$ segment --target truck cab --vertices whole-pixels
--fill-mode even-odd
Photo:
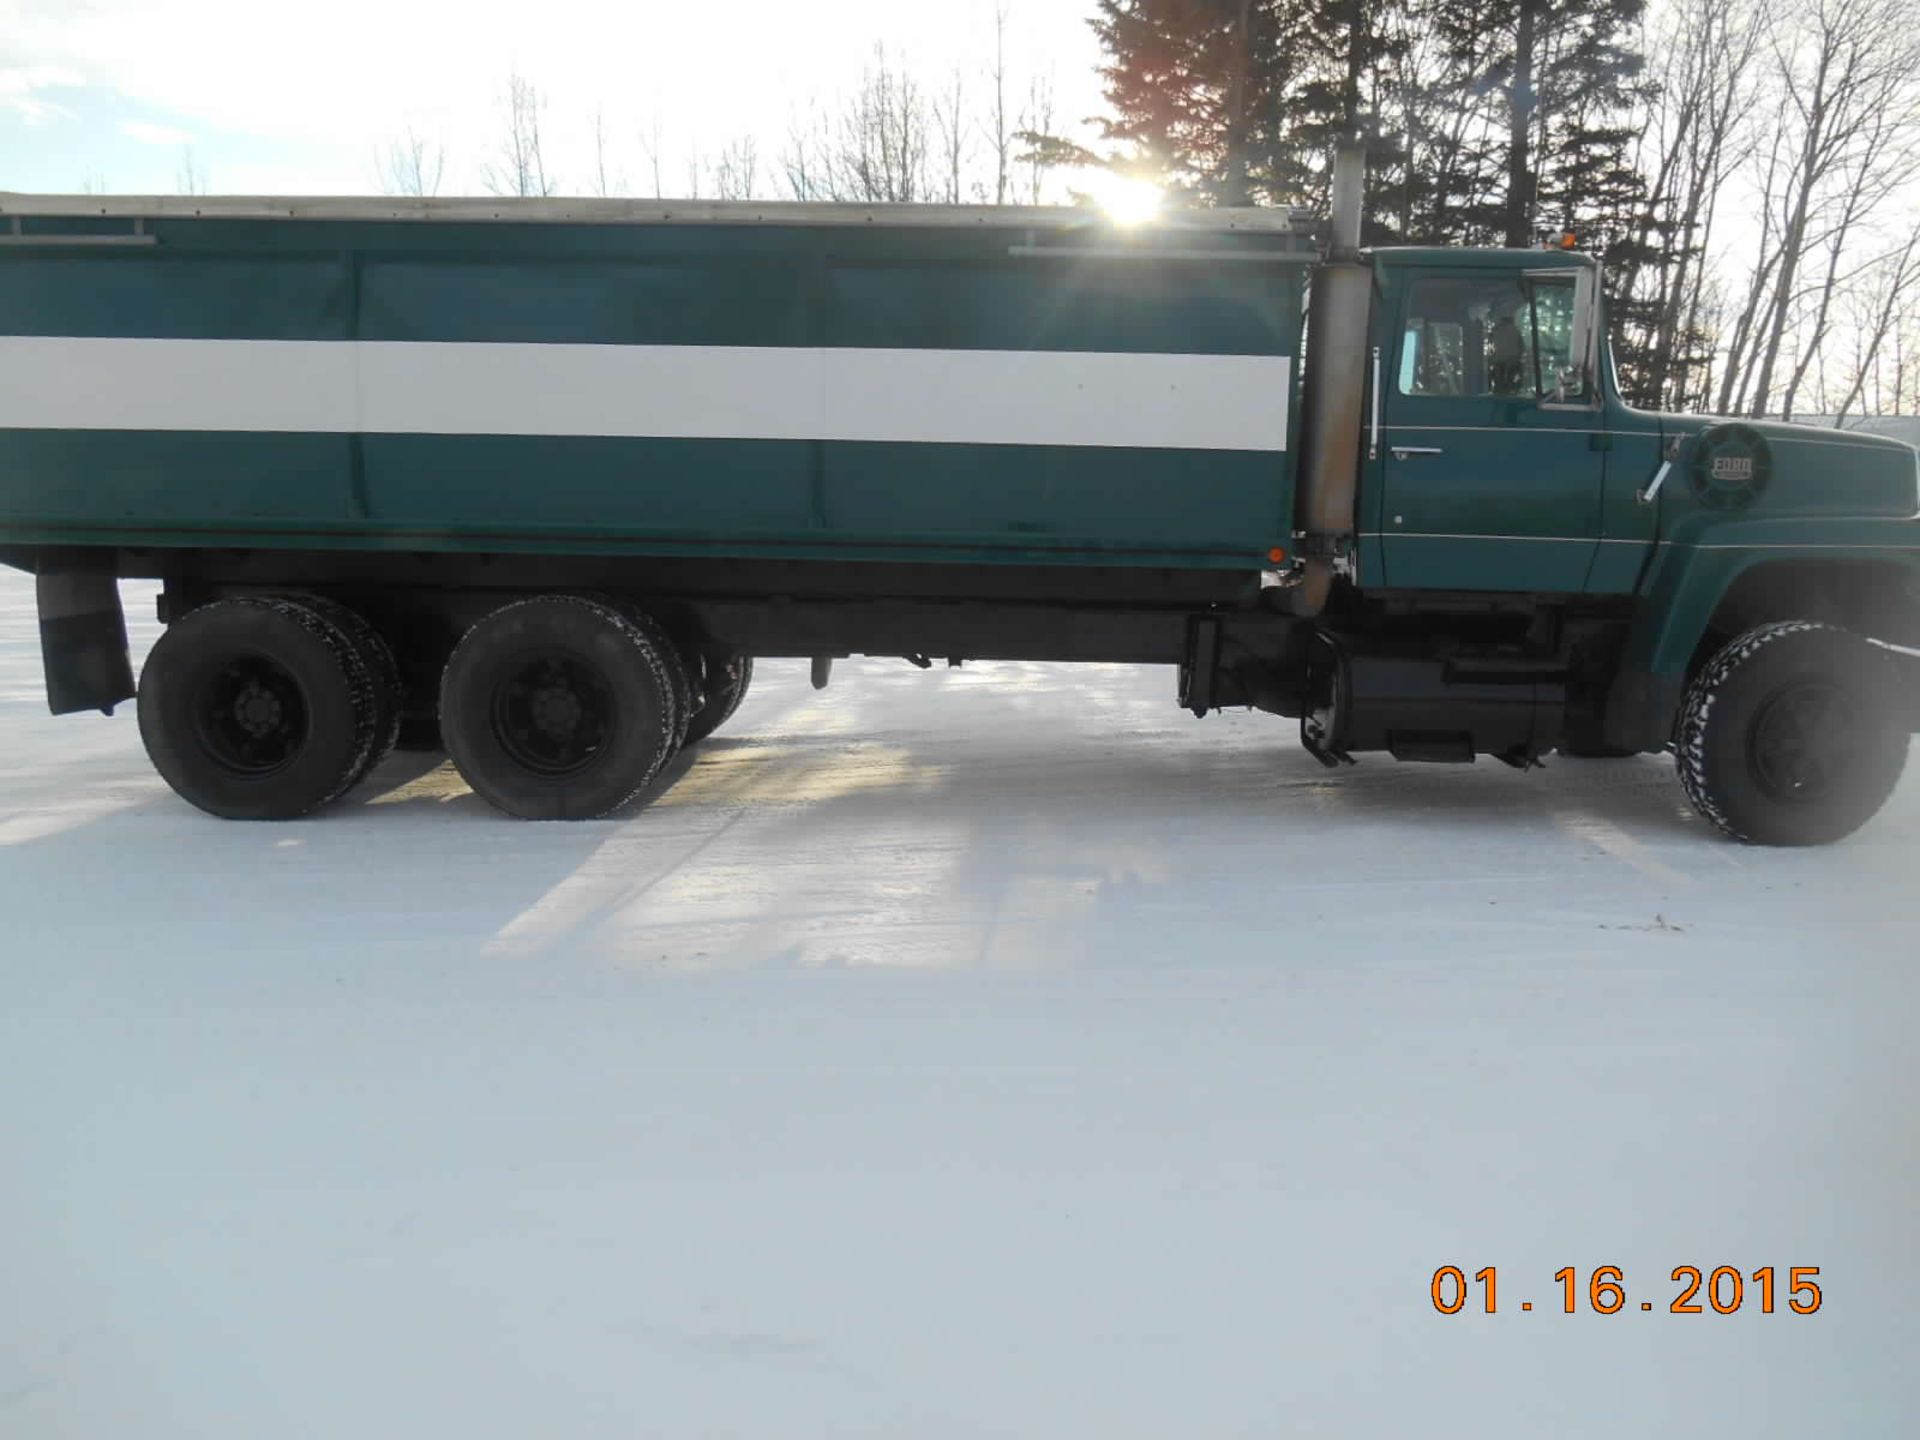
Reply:
[[[1347,267],[1366,266],[1365,405],[1356,457],[1350,570],[1316,614],[1330,641],[1306,716],[1308,746],[1335,762],[1360,749],[1387,749],[1401,758],[1465,760],[1484,753],[1524,765],[1551,751],[1603,757],[1675,749],[1702,812],[1741,838],[1832,837],[1834,806],[1814,795],[1884,790],[1920,713],[1912,649],[1920,646],[1920,453],[1883,437],[1757,420],[1726,421],[1637,410],[1622,398],[1607,339],[1599,263],[1581,252],[1404,248],[1354,252]],[[1744,704],[1729,707],[1759,728],[1738,739],[1706,740],[1714,700],[1739,666],[1715,674],[1717,658],[1774,647],[1823,679],[1799,689],[1800,728]],[[1765,819],[1751,745],[1792,753]],[[1841,778],[1841,753],[1877,753],[1873,776]],[[1752,802],[1739,821],[1704,794],[1730,788]],[[1342,327],[1321,326],[1321,369],[1333,368]],[[1306,384],[1316,383],[1310,338]]]
[[[1845,524],[1912,520],[1920,509],[1913,448],[1876,435],[1767,421],[1726,421],[1637,410],[1622,398],[1609,346],[1598,262],[1580,252],[1394,248],[1371,251],[1377,290],[1370,323],[1369,417],[1358,492],[1355,539],[1358,584],[1370,590],[1512,592],[1565,596],[1634,596],[1658,578],[1657,551],[1714,547],[1740,551],[1743,564],[1767,561],[1759,550],[1847,549]],[[1905,551],[1912,538],[1902,530],[1874,530],[1868,549]]]
[[[1370,336],[1370,409],[1357,516],[1359,579],[1366,588],[1413,590],[1498,590],[1572,595],[1629,591],[1653,542],[1653,515],[1632,498],[1651,473],[1659,426],[1635,419],[1604,384],[1595,264],[1578,254],[1411,249],[1374,251],[1378,290]]]

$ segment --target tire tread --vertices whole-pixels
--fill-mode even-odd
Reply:
[[[577,606],[605,624],[630,645],[651,674],[660,709],[658,717],[660,732],[666,739],[634,781],[623,793],[596,808],[567,816],[571,819],[599,819],[630,807],[653,782],[676,748],[673,741],[677,723],[671,670],[653,641],[622,607],[603,598],[562,592],[534,595],[507,602],[472,625],[454,647],[442,676],[441,707],[444,735],[456,728],[445,721],[454,708],[448,702],[449,681],[458,676],[477,646],[487,643],[494,625],[529,607]],[[504,814],[518,814],[478,785],[472,787]],[[466,773],[458,754],[452,754],[456,764]]]
[[[1677,772],[1686,797],[1698,813],[1724,835],[1746,844],[1791,844],[1822,843],[1841,837],[1822,830],[1805,839],[1764,833],[1733,818],[1709,773],[1709,751],[1715,707],[1723,701],[1727,685],[1773,647],[1800,635],[1822,631],[1838,639],[1868,643],[1852,632],[1826,622],[1795,619],[1762,624],[1736,637],[1715,654],[1690,685],[1683,700],[1673,744]],[[1872,817],[1871,809],[1858,823]]]

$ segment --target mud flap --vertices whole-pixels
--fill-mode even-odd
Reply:
[[[1186,656],[1178,671],[1178,703],[1197,718],[1203,717],[1216,707],[1216,685],[1220,654],[1220,624],[1215,618],[1201,616],[1190,619],[1188,628]]]
[[[96,709],[109,715],[115,705],[135,695],[126,628],[111,557],[85,552],[42,550],[37,570],[37,596],[42,654],[49,710],[56,715]]]
[[[1323,631],[1314,635],[1315,644],[1309,664],[1309,697],[1300,719],[1300,737],[1303,748],[1326,768],[1333,769],[1358,763],[1345,748],[1350,726],[1352,699],[1351,664],[1344,648],[1335,637]]]

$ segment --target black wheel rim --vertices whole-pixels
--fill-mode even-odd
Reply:
[[[301,752],[309,732],[309,714],[305,696],[292,674],[264,655],[247,655],[234,658],[206,675],[194,693],[193,722],[201,748],[221,769],[250,778],[264,777],[283,769]]]
[[[1841,687],[1825,680],[1803,680],[1785,687],[1771,696],[1755,715],[1749,739],[1750,768],[1758,785],[1775,799],[1812,802],[1827,798],[1842,782],[1859,745],[1858,716],[1852,697]]]
[[[563,777],[586,769],[600,753],[612,734],[615,710],[614,693],[597,668],[570,652],[551,651],[522,656],[504,667],[493,694],[491,724],[494,738],[510,759],[531,772],[550,777]]]

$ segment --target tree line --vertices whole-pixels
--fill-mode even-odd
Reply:
[[[676,175],[663,174],[658,129],[642,140],[651,194],[816,200],[1023,204],[1071,198],[1082,177],[1103,169],[1158,182],[1178,204],[1325,207],[1334,142],[1356,133],[1368,143],[1366,237],[1370,243],[1531,246],[1569,232],[1604,260],[1621,386],[1640,405],[1754,415],[1920,414],[1920,25],[1904,0],[1102,0],[1091,18],[1102,52],[1103,115],[1060,117],[1045,77],[1014,78],[1005,8],[996,11],[993,58],[983,73],[924,77],[877,47],[851,93],[807,107],[774,143],[738,136]],[[502,129],[481,170],[490,191],[518,195],[558,193],[539,134],[545,100],[525,77],[512,76],[502,98]],[[381,168],[389,190],[430,195],[444,172],[444,151],[410,132],[391,146]],[[604,127],[595,115],[593,170],[573,192],[614,193]]]
[[[753,135],[697,138],[672,165],[658,118],[636,138],[612,134],[600,109],[590,115],[591,154],[583,173],[562,176],[550,165],[543,130],[548,100],[530,77],[511,72],[499,96],[499,131],[479,146],[478,177],[489,193],[505,196],[650,194],[659,198],[777,199],[869,203],[1037,204],[1068,200],[1049,138],[1059,124],[1050,75],[1021,69],[1014,54],[1009,4],[994,10],[991,57],[981,68],[954,67],[929,79],[877,42],[852,86],[843,94],[812,99],[793,114],[784,132],[772,141]],[[411,126],[385,146],[379,160],[379,181],[388,194],[436,195],[446,175],[448,144]],[[639,179],[631,179],[615,152],[639,153]]]
[[[1107,56],[1103,158],[1167,180],[1195,203],[1323,205],[1333,140],[1356,133],[1369,143],[1367,238],[1374,243],[1525,246],[1568,232],[1604,258],[1621,385],[1637,404],[1756,415],[1920,411],[1920,26],[1908,0],[1440,0],[1100,0],[1095,26]]]

